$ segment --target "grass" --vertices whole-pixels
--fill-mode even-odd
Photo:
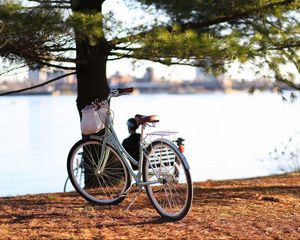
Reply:
[[[177,222],[164,222],[153,209],[145,193],[139,196],[130,211],[124,211],[134,197],[134,190],[129,194],[125,201],[116,206],[97,206],[89,204],[76,194],[65,193],[30,195],[0,198],[0,239],[194,239],[290,239],[300,239],[300,174],[290,174],[263,178],[220,181],[208,181],[200,183],[194,183],[194,196],[192,209],[185,219]]]

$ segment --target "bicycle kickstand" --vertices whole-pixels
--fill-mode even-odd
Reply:
[[[136,193],[134,198],[127,208],[126,209],[125,211],[129,211],[130,207],[133,205],[136,200],[138,196],[143,190],[144,187],[141,187],[137,193]]]

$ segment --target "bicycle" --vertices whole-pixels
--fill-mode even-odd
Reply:
[[[156,132],[145,134],[145,130],[147,126],[153,126],[159,121],[158,116],[154,115],[148,116],[136,115],[137,125],[141,127],[140,154],[139,162],[129,155],[120,143],[114,130],[113,123],[113,115],[109,105],[111,98],[131,93],[134,88],[126,88],[124,89],[116,89],[111,91],[106,101],[98,102],[93,102],[100,107],[104,105],[108,108],[105,124],[104,134],[100,136],[96,135],[91,135],[78,141],[71,149],[68,155],[67,166],[69,178],[74,188],[83,198],[92,203],[103,205],[111,205],[120,203],[125,199],[126,195],[133,185],[139,187],[139,193],[146,188],[147,195],[156,211],[164,218],[170,220],[179,220],[185,217],[191,207],[193,192],[192,181],[187,160],[174,143],[166,137],[176,133],[177,132]],[[133,170],[130,163],[138,166],[138,171]],[[159,137],[153,141],[153,137]]]
[[[74,174],[76,177],[77,178],[83,179],[84,175],[84,171],[83,162],[82,154],[79,154],[79,156],[78,160],[77,160],[79,164],[78,164],[77,168],[74,169]],[[63,192],[68,192],[74,190],[74,188],[72,188],[72,184],[70,181],[69,175],[65,180],[63,188]],[[185,141],[185,140],[179,137],[179,138],[173,141],[174,142],[176,142],[178,148],[181,153],[183,153],[184,149],[184,146],[183,141]]]

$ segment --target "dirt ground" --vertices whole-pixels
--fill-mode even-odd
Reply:
[[[282,239],[287,240],[300,239],[300,174],[291,174],[264,178],[221,181],[208,181],[200,183],[194,183],[194,193],[193,206],[189,213],[183,220],[176,222],[164,222],[153,209],[145,193],[142,193],[129,211],[124,211],[135,196],[133,190],[120,205],[105,207],[92,205],[86,202],[76,194],[66,194],[62,193],[18,196],[0,198],[0,239],[194,239],[261,239],[265,240],[272,239]]]

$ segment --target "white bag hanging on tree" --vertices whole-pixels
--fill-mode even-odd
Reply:
[[[88,106],[82,110],[81,109],[82,114],[81,125],[81,130],[82,134],[87,135],[93,134],[98,132],[104,128],[105,127],[105,123],[107,111],[107,108],[106,108],[102,106],[98,106],[93,104]]]

